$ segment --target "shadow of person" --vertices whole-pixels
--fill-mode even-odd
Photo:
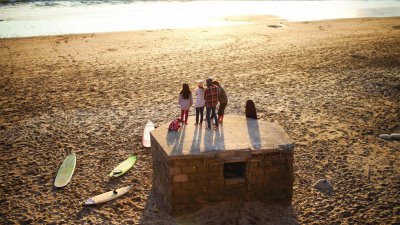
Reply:
[[[300,224],[298,221],[298,217],[292,205],[272,203],[266,204],[260,202],[242,201],[234,201],[221,202],[205,207],[194,213],[174,218],[175,222],[174,224],[275,224],[296,225]]]
[[[167,145],[169,146],[173,146],[172,148],[171,155],[173,155],[182,154],[183,142],[185,137],[186,127],[187,126],[184,126],[178,131],[177,132],[173,131],[168,132],[167,137]]]
[[[176,224],[173,217],[167,212],[166,207],[166,206],[162,204],[163,200],[163,196],[155,192],[154,187],[154,185],[148,194],[146,202],[144,208],[143,207],[141,218],[139,219],[139,223],[131,222],[126,223],[129,224],[155,224],[153,225],[162,224]]]
[[[215,134],[214,143],[215,150],[225,150],[224,133],[223,127],[221,124],[218,129],[215,130]]]
[[[246,119],[246,120],[248,132],[253,149],[254,149],[256,150],[261,149],[261,142],[259,126],[258,121],[257,119],[247,118]]]
[[[194,132],[192,145],[190,149],[190,153],[200,153],[200,147],[202,136],[203,127],[199,125],[198,124],[195,128]]]
[[[214,146],[213,135],[214,137],[214,130],[210,129],[206,129],[204,133],[204,141],[203,139],[204,147],[204,151],[210,151],[215,149]]]

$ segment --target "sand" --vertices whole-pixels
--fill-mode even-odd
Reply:
[[[381,133],[400,133],[400,18],[374,18],[305,22],[286,22],[267,17],[234,18],[249,21],[254,24],[220,28],[205,28],[57,36],[0,40],[0,224],[55,224],[59,223],[136,224],[382,224],[400,223],[400,141],[379,139]],[[157,205],[151,192],[152,184],[151,156],[148,149],[141,147],[141,135],[148,118],[157,125],[169,122],[179,114],[177,96],[183,82],[188,82],[193,90],[197,80],[214,77],[224,86],[229,98],[226,114],[244,114],[244,105],[249,98],[255,101],[261,120],[279,122],[295,142],[295,176],[294,197],[291,205],[264,205],[260,203],[225,203],[174,219]],[[71,182],[64,189],[54,189],[53,184],[54,177],[63,159],[71,150],[77,154],[77,166]],[[114,201],[92,207],[83,207],[82,203],[89,197],[130,184],[134,185],[133,191]],[[112,169],[131,154],[138,155],[136,167],[121,177],[110,179],[107,175]],[[312,183],[325,177],[333,183],[333,193],[326,194],[313,190]],[[189,124],[194,122],[193,108],[190,112]]]

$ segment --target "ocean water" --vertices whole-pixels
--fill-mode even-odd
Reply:
[[[48,35],[73,34],[141,30],[168,29],[197,27],[226,26],[238,24],[245,22],[230,22],[222,19],[223,17],[249,15],[274,15],[288,21],[305,21],[344,18],[377,17],[400,16],[400,1],[168,1],[100,0],[79,0],[60,1],[44,0],[40,1],[34,0],[28,1],[24,0],[4,1],[0,0],[0,38],[41,36]]]

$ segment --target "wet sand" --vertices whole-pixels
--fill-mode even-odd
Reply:
[[[400,132],[400,18],[351,19],[309,22],[286,22],[267,17],[238,18],[255,24],[230,27],[74,35],[0,40],[0,224],[55,224],[59,223],[136,224],[382,224],[400,223],[400,150],[400,141],[378,139],[379,134]],[[156,124],[168,123],[180,113],[177,103],[177,96],[183,82],[188,82],[193,90],[197,81],[210,76],[218,80],[226,89],[229,99],[226,114],[243,114],[246,100],[251,99],[255,102],[262,120],[279,122],[295,142],[295,184],[292,206],[264,205],[257,203],[223,203],[180,218],[172,218],[159,208],[151,193],[152,168],[149,150],[141,147],[141,135],[145,124],[149,118]],[[53,184],[54,177],[62,161],[71,150],[77,154],[77,166],[71,182],[64,189],[54,189]],[[114,201],[92,207],[83,207],[82,203],[89,197],[130,184],[134,185],[133,191]],[[119,178],[109,179],[107,175],[112,169],[131,154],[139,156],[136,167]],[[330,179],[334,188],[334,193],[326,194],[313,190],[312,184],[321,177]],[[194,123],[193,108],[189,123]],[[282,23],[283,27],[268,26]]]

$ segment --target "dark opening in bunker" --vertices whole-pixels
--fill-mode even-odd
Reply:
[[[246,162],[235,162],[233,163],[224,163],[224,178],[244,178],[245,176],[246,166]]]

